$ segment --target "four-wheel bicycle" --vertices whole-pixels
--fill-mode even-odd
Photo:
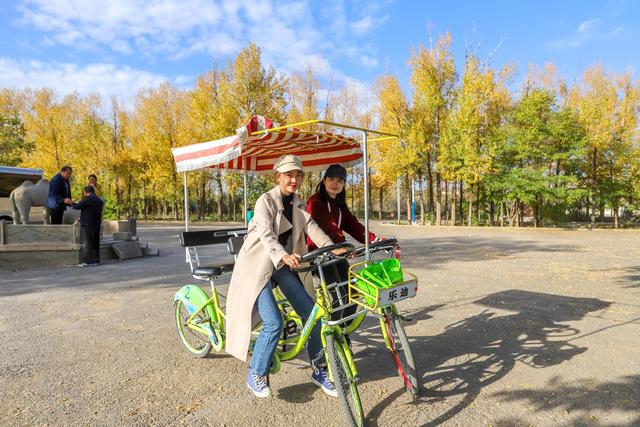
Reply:
[[[370,245],[368,253],[364,253],[364,247],[354,251],[353,244],[343,243],[319,248],[303,256],[301,261],[308,265],[297,270],[302,273],[316,270],[319,280],[314,282],[315,305],[305,324],[276,287],[274,292],[283,316],[284,328],[270,371],[275,374],[280,370],[280,362],[295,358],[303,349],[315,324],[321,322],[321,337],[328,365],[330,379],[334,382],[348,425],[360,426],[364,423],[363,409],[355,380],[358,374],[349,342],[345,337],[357,330],[368,312],[378,317],[385,344],[389,350],[406,390],[414,396],[418,395],[420,388],[420,377],[403,324],[404,318],[398,312],[394,303],[415,296],[417,289],[417,279],[412,273],[403,272],[392,281],[383,264],[385,259],[394,259],[393,254],[399,253],[397,239],[387,239]],[[188,353],[195,357],[204,357],[212,351],[223,352],[225,340],[225,315],[217,288],[219,278],[232,271],[234,264],[226,264],[209,267],[199,267],[199,263],[191,268],[195,278],[209,281],[211,286],[211,297],[198,285],[185,285],[175,294],[174,301],[175,322],[181,343]],[[324,269],[340,260],[355,256],[366,256],[366,261],[354,263],[350,268],[348,282],[327,285],[324,275]],[[350,305],[359,307],[355,314],[339,319],[331,319],[331,313],[335,310],[342,310]],[[388,258],[375,261],[370,260],[375,253],[392,254]],[[331,293],[332,287],[346,286],[349,292]],[[229,240],[229,251],[235,254],[238,250],[232,248],[232,240],[242,240],[237,235]],[[332,251],[345,247],[348,253],[336,256]],[[259,332],[259,325],[252,333],[252,346]],[[348,296],[336,300],[332,295]],[[380,275],[387,281],[381,282]]]

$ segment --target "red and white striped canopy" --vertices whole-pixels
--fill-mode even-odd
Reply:
[[[278,127],[279,125],[262,116],[253,116],[248,124],[238,129],[236,135],[216,140],[172,149],[178,173],[206,168],[215,168],[239,171],[245,170],[260,173],[271,172],[276,159],[285,154],[294,154],[300,157],[306,170],[320,170],[331,164],[351,165],[362,158],[362,150],[360,144],[355,139],[337,134],[308,131],[293,128],[289,128],[251,135],[255,132]]]

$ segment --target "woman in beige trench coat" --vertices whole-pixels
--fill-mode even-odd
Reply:
[[[253,309],[257,310],[263,322],[263,326],[254,346],[248,372],[247,385],[257,397],[267,397],[271,394],[267,376],[283,327],[283,320],[272,292],[272,283],[276,283],[304,322],[315,304],[306,292],[296,272],[291,269],[300,266],[300,257],[307,252],[306,234],[320,247],[332,244],[331,240],[315,223],[306,211],[306,206],[296,193],[303,178],[302,163],[297,156],[288,155],[280,158],[273,167],[276,172],[276,187],[260,196],[256,203],[254,216],[249,226],[245,241],[238,255],[231,279],[226,308],[227,352],[246,362],[251,333]],[[316,324],[306,345],[313,368],[312,381],[330,395],[337,396],[334,386],[328,378],[320,334],[320,325]]]

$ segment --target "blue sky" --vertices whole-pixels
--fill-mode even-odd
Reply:
[[[462,66],[466,49],[471,49],[484,59],[491,55],[491,64],[498,67],[510,62],[517,66],[514,88],[519,84],[530,63],[554,62],[562,76],[571,81],[579,77],[586,67],[601,62],[609,72],[621,73],[630,70],[639,78],[640,60],[640,1],[463,1],[443,2],[431,1],[253,0],[20,0],[0,2],[0,87],[51,87],[61,94],[77,91],[83,94],[91,92],[129,98],[140,88],[156,86],[166,79],[186,89],[215,63],[224,64],[251,40],[262,48],[264,62],[288,74],[311,66],[327,88],[336,89],[344,85],[368,86],[382,73],[396,74],[408,91],[409,71],[406,64],[412,49],[443,32],[451,32],[458,67]]]

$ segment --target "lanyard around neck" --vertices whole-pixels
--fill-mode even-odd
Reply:
[[[342,215],[342,213],[340,207],[338,207],[339,216],[337,225],[339,229],[341,229]],[[330,201],[327,201],[327,205],[329,213],[332,213]]]

